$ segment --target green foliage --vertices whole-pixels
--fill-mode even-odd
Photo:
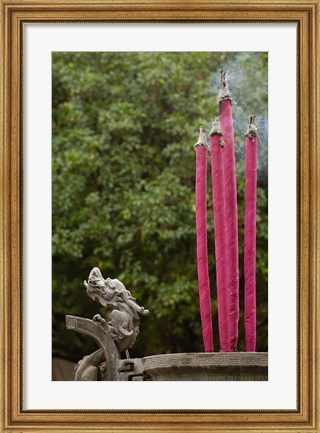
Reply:
[[[241,304],[243,308],[244,138],[250,113],[257,115],[260,138],[257,243],[258,350],[267,350],[267,280],[268,276],[267,151],[267,53],[111,53],[53,53],[53,179],[52,192],[53,316],[53,354],[77,360],[92,349],[92,341],[65,329],[64,314],[73,314],[90,317],[99,312],[99,306],[86,296],[83,283],[92,267],[99,266],[104,276],[121,279],[139,303],[150,310],[150,316],[142,319],[141,332],[131,355],[139,356],[170,352],[203,351],[199,310],[195,248],[195,199],[194,195],[195,157],[193,144],[197,141],[199,126],[204,123],[210,131],[211,121],[218,116],[217,96],[218,92],[219,69],[223,66],[230,70],[229,83],[233,95],[238,183]],[[218,350],[218,342],[212,206],[208,192],[209,255],[213,318],[215,325],[215,343]],[[244,350],[243,314],[240,320],[239,350]]]

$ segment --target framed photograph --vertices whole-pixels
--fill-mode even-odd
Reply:
[[[3,432],[94,432],[137,431],[262,432],[272,431],[320,433],[319,306],[319,1],[214,2],[151,1],[51,2],[46,1],[2,1],[1,154],[1,264],[1,408],[0,425]]]

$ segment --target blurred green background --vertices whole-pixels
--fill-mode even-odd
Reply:
[[[142,306],[150,310],[150,315],[142,320],[139,336],[130,354],[139,357],[161,353],[203,351],[197,282],[195,222],[195,144],[198,138],[199,126],[205,124],[209,132],[212,120],[219,115],[217,101],[221,66],[229,71],[228,79],[233,98],[239,215],[240,314],[238,350],[245,350],[243,319],[244,151],[245,135],[250,114],[256,114],[260,137],[259,154],[257,226],[257,351],[268,351],[268,321],[268,144],[267,127],[268,105],[268,53],[139,52],[75,53],[55,52],[52,56],[52,261],[52,304],[53,356],[76,361],[97,348],[92,339],[65,329],[65,314],[71,314],[90,318],[97,313],[104,315],[104,309],[87,297],[83,285],[93,267],[98,266],[105,277],[119,278]],[[215,350],[219,350],[215,273],[214,236],[210,176],[208,172],[208,243]]]

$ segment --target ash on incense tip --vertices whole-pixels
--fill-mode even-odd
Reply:
[[[255,123],[256,119],[256,116],[254,115],[250,115],[249,120],[249,124],[248,129],[246,133],[246,135],[253,143],[255,139],[258,135],[258,129]]]
[[[223,135],[223,132],[220,126],[220,121],[218,120],[216,120],[212,122],[212,127],[210,132],[210,136],[217,135]]]
[[[231,93],[228,87],[227,76],[227,71],[225,70],[221,70],[220,73],[220,89],[219,93],[218,102],[220,102],[224,100],[228,100],[232,101]]]
[[[220,135],[219,143],[221,148],[224,148],[224,143],[225,145],[223,138],[222,139],[223,132],[220,126],[220,121],[218,120],[216,120],[212,122],[212,127],[209,135],[212,136],[216,135]]]
[[[203,147],[210,151],[210,149],[209,145],[207,141],[207,136],[206,127],[202,125],[199,129],[200,129],[199,139],[195,145],[195,147]]]

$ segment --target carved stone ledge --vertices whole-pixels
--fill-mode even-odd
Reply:
[[[142,358],[145,380],[158,381],[268,381],[268,353],[262,352],[248,353],[250,352],[235,352],[225,353],[222,352],[218,353],[194,353],[172,354],[156,355]]]

